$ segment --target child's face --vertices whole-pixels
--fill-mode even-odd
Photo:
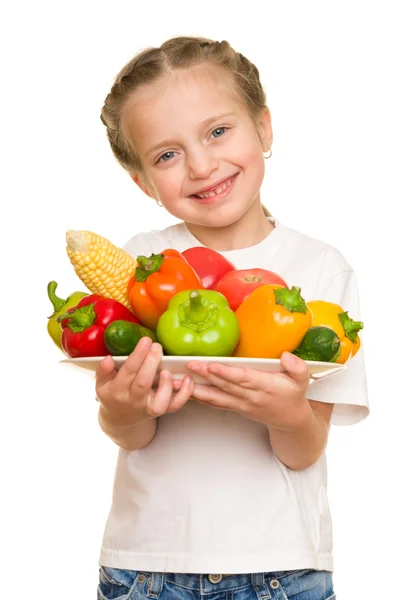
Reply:
[[[264,164],[263,151],[268,148],[272,135],[269,111],[265,111],[256,127],[246,108],[231,91],[233,83],[230,75],[219,68],[202,64],[194,69],[179,71],[139,90],[127,101],[122,114],[122,125],[124,133],[139,155],[143,169],[144,190],[162,203],[171,214],[184,221],[206,227],[222,227],[232,224],[242,217],[254,201],[259,201],[259,191],[264,175]],[[142,184],[136,176],[135,181]]]

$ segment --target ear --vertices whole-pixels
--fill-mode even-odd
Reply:
[[[262,144],[262,148],[263,152],[269,151],[272,145],[273,139],[272,123],[271,114],[269,109],[266,105],[262,111],[259,116],[257,120],[257,127],[260,138]]]
[[[154,196],[143,181],[141,177],[137,174],[131,174],[131,178],[146,195],[155,200]]]

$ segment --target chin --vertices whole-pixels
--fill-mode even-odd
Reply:
[[[221,208],[211,211],[204,215],[198,220],[197,218],[195,222],[197,225],[216,228],[222,228],[227,227],[232,225],[241,219],[247,211],[247,206],[243,209],[239,210],[234,209],[230,207],[221,207]]]

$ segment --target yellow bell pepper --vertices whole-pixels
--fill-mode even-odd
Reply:
[[[240,304],[235,313],[239,323],[240,331],[240,339],[234,353],[236,357],[271,358],[279,358],[284,351],[291,352],[297,348],[311,324],[312,314],[306,303],[300,294],[301,289],[297,287],[287,288],[277,284],[267,284],[257,288]]]
[[[47,290],[48,296],[53,306],[54,311],[51,316],[48,317],[47,328],[48,333],[58,347],[62,349],[61,339],[62,331],[61,324],[57,321],[58,317],[66,312],[70,308],[75,307],[82,298],[89,295],[88,293],[78,291],[73,293],[65,299],[59,298],[56,294],[57,283],[54,281],[48,282]]]
[[[341,306],[337,304],[319,300],[307,302],[307,304],[312,313],[312,326],[320,326],[329,327],[335,331],[339,337],[341,345],[341,351],[339,356],[335,361],[336,363],[343,364],[357,353],[360,347],[361,342],[358,333],[363,327],[363,323],[359,321],[355,321],[350,318],[347,311],[345,312]]]

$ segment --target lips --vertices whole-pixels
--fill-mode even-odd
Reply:
[[[196,198],[203,199],[219,194],[230,186],[235,179],[236,175],[232,176],[222,180],[210,187],[204,188],[193,194],[191,196]]]

